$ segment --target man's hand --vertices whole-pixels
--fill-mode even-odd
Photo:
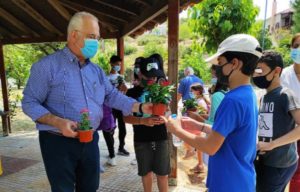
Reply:
[[[264,153],[264,152],[273,150],[274,148],[273,142],[258,142],[257,146],[257,150],[261,152],[259,153]]]
[[[126,93],[128,89],[126,85],[123,83],[119,85],[118,88],[119,91],[125,94]]]
[[[162,118],[158,117],[151,117],[147,118],[142,118],[141,121],[142,124],[148,126],[152,126],[150,127],[157,125],[164,124],[164,120]]]
[[[200,131],[201,127],[201,123],[200,123],[193,119],[188,117],[182,117],[181,120],[181,122],[183,129],[191,131]]]
[[[152,112],[153,104],[151,103],[143,103],[142,108],[142,112],[146,114],[152,114]]]
[[[74,130],[77,128],[77,123],[73,121],[66,119],[60,119],[60,120],[57,125],[58,130],[59,129],[63,136],[68,137],[74,138],[77,137],[78,133]]]

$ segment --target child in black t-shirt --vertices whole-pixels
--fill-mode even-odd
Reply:
[[[296,141],[300,139],[300,103],[294,95],[293,91],[282,87],[280,83],[280,76],[283,66],[282,56],[275,52],[269,51],[264,53],[258,62],[257,68],[253,77],[254,84],[260,88],[266,89],[267,93],[261,98],[260,107],[258,136],[259,140],[258,145],[258,160],[255,162],[257,174],[257,192],[284,191],[286,186],[292,177],[297,168],[298,158],[296,146]]]
[[[152,189],[153,173],[156,174],[158,187],[162,192],[168,192],[168,175],[170,171],[170,160],[168,143],[167,136],[167,131],[163,120],[159,117],[151,116],[144,114],[135,113],[131,116],[124,117],[124,121],[127,123],[133,124],[134,130],[134,146],[138,167],[138,175],[142,177],[143,186],[145,191],[151,191]],[[160,77],[164,75],[162,71],[159,68],[159,62],[154,58],[149,57],[149,58],[143,60],[139,67],[139,76],[141,77],[139,85],[132,88],[127,91],[126,95],[133,98],[142,103],[147,102],[147,93],[144,88],[149,80],[156,82],[158,77]]]

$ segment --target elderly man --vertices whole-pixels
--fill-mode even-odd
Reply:
[[[201,83],[199,84],[203,85],[203,81],[198,77],[194,75],[194,71],[192,67],[186,67],[184,71],[184,73],[185,77],[180,81],[178,89],[177,100],[178,102],[181,98],[184,101],[192,98],[190,92],[191,94],[190,88],[192,84],[197,83]]]
[[[52,191],[58,192],[77,191],[91,192],[97,190],[99,185],[99,162],[98,133],[94,131],[93,141],[89,143],[80,143],[78,139],[76,130],[77,124],[80,120],[80,111],[84,108],[88,108],[92,127],[96,129],[101,121],[103,114],[103,104],[121,110],[124,114],[129,115],[133,112],[138,112],[151,113],[152,104],[140,104],[135,100],[125,96],[112,86],[102,69],[90,61],[90,58],[94,56],[98,50],[99,30],[98,19],[94,16],[85,12],[79,12],[74,15],[69,22],[68,29],[67,46],[61,50],[40,60],[32,66],[31,73],[26,87],[24,91],[24,97],[22,103],[23,111],[35,121],[39,132],[39,136],[41,151],[46,171],[51,187]]]

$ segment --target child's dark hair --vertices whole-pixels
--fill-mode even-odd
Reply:
[[[229,51],[222,54],[222,56],[223,56],[228,60],[226,61],[230,62],[235,58],[242,61],[243,63],[243,67],[242,65],[241,71],[244,75],[251,76],[254,72],[257,66],[257,62],[259,58],[258,56],[249,53],[241,52],[237,52]],[[261,51],[261,48],[257,48],[257,51]]]
[[[112,57],[111,55],[110,62],[112,64],[123,60],[118,56],[114,55]]]
[[[200,92],[200,95],[203,95],[204,89],[202,85],[200,84],[196,84],[191,86],[191,90],[198,91]]]
[[[283,60],[281,55],[277,52],[270,50],[266,50],[268,51],[264,51],[262,56],[258,61],[258,63],[264,63],[272,70],[273,70],[277,67],[283,68]]]

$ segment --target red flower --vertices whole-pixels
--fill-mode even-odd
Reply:
[[[156,82],[152,80],[148,80],[147,83],[147,85],[151,85],[155,83]]]
[[[81,115],[83,113],[88,113],[90,111],[86,108],[84,108],[80,111]]]
[[[161,86],[166,87],[164,86],[169,86],[170,84],[170,82],[168,81],[163,81],[161,84]]]

